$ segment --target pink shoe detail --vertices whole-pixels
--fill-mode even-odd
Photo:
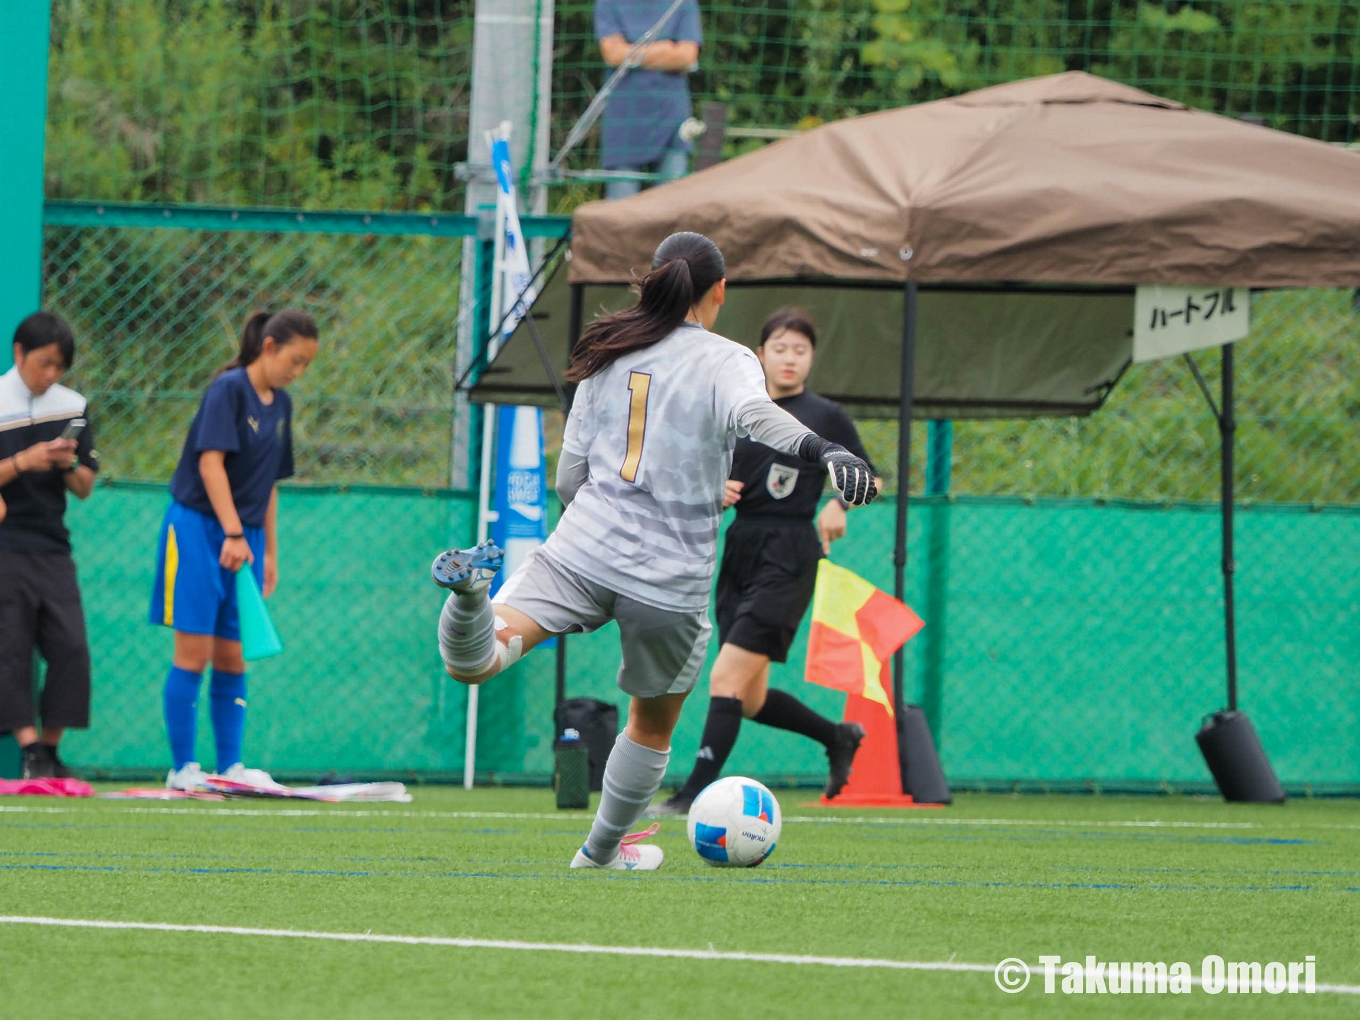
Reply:
[[[664,860],[664,853],[661,848],[652,844],[646,844],[639,842],[656,834],[661,827],[657,824],[653,824],[643,831],[625,836],[621,841],[617,855],[610,862],[603,864],[597,863],[588,856],[584,846],[578,851],[571,864],[572,868],[597,868],[613,870],[657,870]]]
[[[628,846],[655,835],[660,831],[660,823],[654,823],[646,829],[639,832],[624,836],[621,841],[621,846]]]

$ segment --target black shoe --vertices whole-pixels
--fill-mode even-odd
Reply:
[[[21,779],[31,779],[55,778],[54,764],[48,747],[40,743],[35,743],[22,748],[22,766]]]
[[[651,806],[644,813],[644,817],[652,819],[670,817],[686,817],[692,805],[694,798],[677,793],[665,801]]]
[[[830,767],[830,775],[824,791],[827,798],[834,798],[841,792],[851,775],[851,767],[856,753],[865,735],[865,729],[857,723],[843,723],[836,724],[836,738],[834,743],[827,751]]]
[[[42,746],[46,748],[52,768],[52,776],[59,779],[72,778],[79,778],[74,772],[61,761],[56,746],[43,744]]]

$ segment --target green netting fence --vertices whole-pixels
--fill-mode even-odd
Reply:
[[[691,85],[697,113],[709,102],[725,106],[724,154],[731,155],[765,144],[770,138],[848,116],[931,100],[1026,77],[1072,70],[1089,71],[1211,111],[1257,119],[1269,126],[1333,142],[1356,141],[1360,109],[1360,10],[1346,0],[1154,2],[1131,0],[788,0],[774,3],[699,3],[705,42]],[[604,77],[589,0],[559,0],[555,6],[558,48],[553,68],[554,142],[560,142]],[[576,155],[578,167],[599,166],[598,135]]]
[[[1217,506],[963,497],[912,501],[910,600],[929,622],[907,651],[908,695],[932,717],[945,771],[958,785],[1198,789],[1210,783],[1192,738],[1202,715],[1222,704],[1222,635]],[[272,608],[286,653],[252,666],[247,756],[286,776],[315,776],[332,768],[372,776],[458,778],[462,770],[466,690],[443,674],[432,632],[442,599],[427,576],[432,551],[471,537],[476,507],[470,495],[358,488],[344,491],[287,488],[280,503],[280,583]],[[1239,518],[1239,623],[1243,708],[1251,713],[1281,778],[1294,789],[1354,789],[1360,782],[1360,689],[1354,681],[1360,642],[1360,510],[1265,507],[1245,509]],[[71,514],[96,670],[94,728],[69,737],[68,757],[83,767],[112,775],[143,774],[165,759],[159,695],[171,650],[170,632],[147,623],[156,530],[168,497],[161,486],[123,483],[103,488]],[[541,650],[482,689],[478,764],[484,779],[541,782],[550,773],[554,655]],[[782,784],[823,782],[824,756],[808,741],[753,725],[746,728],[730,768]],[[833,558],[883,587],[891,587],[892,499],[852,514],[851,532]],[[616,633],[608,629],[569,640],[569,693],[624,702],[614,685],[619,659]],[[845,696],[801,682],[806,623],[789,664],[774,669],[773,679],[828,714],[839,714]],[[704,713],[690,709],[675,734],[672,779],[682,779],[699,741]]]
[[[953,423],[950,492],[973,495],[1118,498],[1163,502],[1218,499],[1218,428],[1186,362],[1174,359],[1129,366],[1105,405],[1090,417],[1025,421],[962,421]],[[1241,502],[1360,505],[1360,379],[1352,369],[1360,327],[1360,308],[1351,292],[1333,289],[1262,292],[1251,296],[1251,335],[1238,345],[1236,364],[1236,496]],[[890,471],[896,462],[897,422],[880,420],[860,423],[870,454]],[[1194,356],[1216,395],[1218,384],[1218,354],[1211,352]],[[928,450],[926,425],[917,423],[912,449]],[[915,475],[911,492],[924,492],[925,472]]]
[[[200,393],[255,306],[299,303],[322,323],[322,356],[295,389],[299,477],[281,501],[282,583],[274,604],[288,652],[254,670],[250,760],[292,776],[334,768],[363,774],[456,778],[461,772],[465,691],[443,678],[431,635],[440,600],[424,576],[435,550],[473,537],[473,498],[449,487],[454,423],[453,369],[464,275],[485,291],[484,268],[463,265],[464,242],[481,228],[461,216],[471,67],[472,3],[421,0],[53,0],[43,301],[74,323],[81,353],[69,381],[88,395],[109,483],[71,512],[96,664],[95,728],[71,737],[70,758],[96,771],[142,772],[165,765],[158,688],[169,660],[169,634],[144,622],[164,487]],[[1207,785],[1191,736],[1201,715],[1223,704],[1216,427],[1184,363],[1176,361],[1131,367],[1102,410],[1088,419],[915,426],[909,599],[929,624],[908,649],[908,694],[927,706],[950,778],[981,783]],[[1360,14],[1342,1],[1131,3],[1114,0],[812,0],[761,5],[701,4],[706,44],[692,84],[697,107],[725,105],[724,156],[833,118],[934,98],[1046,71],[1083,68],[1203,107],[1335,143],[1356,141]],[[1350,291],[1253,294],[1253,332],[1238,350],[1238,572],[1242,698],[1286,783],[1360,788],[1360,381],[1353,370],[1358,314]],[[552,657],[542,654],[483,691],[479,768],[499,778],[542,780],[550,769]],[[604,78],[587,2],[556,3],[552,136],[554,152]],[[749,726],[731,768],[777,779],[818,782],[819,751]],[[890,586],[892,499],[855,514],[835,561]],[[611,631],[570,641],[569,691],[616,699],[617,645]],[[896,422],[859,423],[895,494]],[[840,696],[800,685],[802,642],[775,682],[796,685],[819,710],[839,712]],[[697,745],[702,716],[696,705],[675,737],[677,773]],[[598,194],[598,185],[579,181],[553,192],[557,212]],[[579,172],[598,166],[598,131],[568,161]],[[550,470],[561,417],[549,415]],[[1199,358],[1213,380],[1217,355]]]
[[[466,159],[474,3],[465,0],[53,0],[47,174],[49,198],[461,212],[463,191],[456,167]],[[763,4],[700,3],[705,46],[691,84],[697,108],[714,101],[726,106],[725,154],[732,155],[779,135],[841,117],[928,100],[1028,76],[1076,69],[1090,71],[1200,107],[1331,142],[1355,142],[1360,114],[1360,10],[1346,0],[1166,0],[780,0]],[[607,76],[594,34],[591,0],[556,0],[552,78],[553,153]],[[598,130],[566,164],[578,170],[599,167]],[[559,211],[598,192],[597,185],[579,185],[558,193]]]
[[[454,166],[466,158],[472,34],[471,1],[426,0],[53,0],[48,100],[47,195],[51,198],[406,211],[461,209],[461,187]]]
[[[298,462],[300,482],[448,486],[452,435],[453,353],[458,317],[462,238],[457,236],[351,234],[93,225],[48,227],[45,240],[45,305],[70,320],[82,346],[70,381],[90,399],[105,471],[113,478],[143,480],[169,477],[204,389],[221,366],[234,357],[243,324],[254,310],[298,306],[313,313],[322,335],[323,353],[297,386],[296,441],[308,454]]]

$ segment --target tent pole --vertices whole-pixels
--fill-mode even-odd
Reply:
[[[577,284],[571,286],[571,298],[568,343],[568,366],[582,330],[584,285]],[[556,718],[556,710],[566,700],[566,683],[567,661],[566,634],[557,636],[556,643],[555,706],[554,721]],[[567,391],[567,406],[565,410],[570,414],[570,404],[574,400],[575,386],[570,384]],[[554,739],[559,735],[554,732]]]
[[[1235,641],[1234,566],[1233,524],[1234,520],[1234,453],[1235,431],[1233,380],[1234,370],[1234,344],[1228,343],[1221,348],[1221,410],[1220,423],[1221,445],[1222,565],[1225,602],[1225,634],[1227,681],[1227,710],[1234,713],[1237,709],[1237,667]]]
[[[907,562],[907,528],[910,467],[910,441],[913,401],[917,306],[917,283],[909,279],[905,286],[899,405],[899,444],[894,565],[894,595],[900,601],[905,601],[905,570]],[[897,718],[901,720],[904,709],[904,650],[900,647],[893,656],[893,703]]]
[[[1227,676],[1227,708],[1206,718],[1196,736],[1196,741],[1221,794],[1227,802],[1278,803],[1285,801],[1286,794],[1273,769],[1255,729],[1246,715],[1237,711],[1237,669],[1235,639],[1234,570],[1233,542],[1234,488],[1233,454],[1235,426],[1233,403],[1233,370],[1234,344],[1228,343],[1221,349],[1221,411],[1218,416],[1221,444],[1222,562],[1225,605],[1225,637]]]

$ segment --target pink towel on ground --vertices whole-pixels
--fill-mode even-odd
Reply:
[[[0,779],[0,795],[35,795],[65,797],[94,797],[94,789],[86,782],[71,778],[40,778],[38,779],[16,780]]]

